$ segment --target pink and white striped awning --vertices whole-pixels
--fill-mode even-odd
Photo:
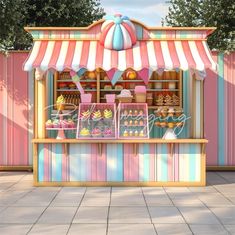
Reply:
[[[185,70],[192,69],[202,71],[209,68],[216,70],[216,64],[213,60],[206,41],[202,40],[189,41],[185,40],[162,40],[164,41],[156,40],[149,41],[147,40],[139,41],[130,49],[118,51],[106,49],[96,40],[63,40],[47,40],[39,40],[34,42],[33,48],[27,60],[24,65],[24,70],[29,71],[34,68],[38,68],[44,71],[51,69],[62,71],[66,69],[77,71],[83,68],[92,71],[99,67],[107,71],[113,69],[117,69],[123,71],[129,68],[139,71],[146,68],[154,71],[158,69],[168,69],[166,70],[179,69]]]

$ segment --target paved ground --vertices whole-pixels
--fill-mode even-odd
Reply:
[[[208,187],[192,188],[188,187],[180,188],[112,188],[108,187],[96,188],[83,188],[59,187],[37,188],[32,186],[32,173],[20,173],[0,172],[0,234],[8,235],[31,234],[45,234],[49,235],[53,234],[58,235],[63,234],[106,235],[134,235],[199,234],[212,235],[227,234],[235,234],[235,172],[211,172],[207,173]]]

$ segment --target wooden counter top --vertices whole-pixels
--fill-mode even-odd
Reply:
[[[159,143],[163,144],[170,143],[177,143],[188,144],[199,143],[203,144],[208,143],[208,140],[204,139],[183,139],[167,140],[158,138],[150,139],[133,139],[129,140],[125,139],[112,139],[114,140],[108,139],[101,139],[97,140],[93,139],[51,139],[47,138],[49,139],[34,139],[33,138],[32,143],[58,143],[77,144],[82,143],[95,144],[93,143],[102,144],[129,144],[127,143],[132,144],[130,143],[137,144],[146,143],[151,144],[155,144]]]

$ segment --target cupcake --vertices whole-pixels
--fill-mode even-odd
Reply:
[[[136,135],[136,138],[139,134],[137,130],[134,132],[135,137]]]
[[[140,120],[139,123],[140,126],[143,126],[144,125],[144,121],[142,120]]]
[[[88,119],[89,118],[91,113],[90,110],[88,110],[81,113],[81,119],[84,120]]]
[[[125,137],[126,137],[130,136],[128,135],[128,131],[126,129],[123,133],[124,138]]]
[[[133,114],[132,110],[129,110],[129,115],[132,115]]]
[[[134,115],[137,116],[138,114],[138,110],[134,110]]]
[[[129,122],[130,127],[131,125],[132,127],[133,122],[131,119]]]
[[[126,126],[128,126],[128,121],[126,119],[124,122],[125,127]]]
[[[138,125],[138,121],[136,119],[134,122],[134,125]]]
[[[53,128],[53,123],[50,119],[48,120],[47,120],[46,124],[46,128]]]
[[[61,120],[61,122],[60,123],[62,128],[68,128],[69,126],[69,124],[67,120]]]
[[[162,128],[166,127],[167,125],[167,123],[165,122],[161,122],[161,124],[160,124]]]
[[[92,119],[95,121],[97,121],[101,119],[102,117],[101,112],[99,109],[98,111],[94,111],[92,115]]]
[[[103,131],[104,136],[109,137],[107,136],[112,136],[113,133],[111,128],[105,128],[104,133]]]
[[[133,131],[129,131],[129,136],[133,136]]]
[[[173,128],[174,127],[174,123],[173,122],[169,122],[168,125],[169,128]]]
[[[82,128],[80,132],[80,136],[86,137],[90,136],[90,133],[89,129],[85,128]]]
[[[95,128],[91,131],[93,132],[91,133],[93,137],[101,137],[102,135],[102,133],[100,129],[99,128]]]
[[[104,112],[104,118],[106,118],[107,119],[112,118],[113,114],[112,110],[109,109],[105,109]]]
[[[143,137],[144,135],[144,131],[142,129],[139,134],[140,137]]]
[[[140,110],[139,113],[140,117],[141,116],[144,114],[143,110]]]
[[[56,102],[57,110],[62,111],[60,110],[64,110],[65,106],[65,100],[63,96],[64,95],[61,95],[57,98]]]
[[[126,116],[128,115],[128,111],[126,110],[125,109],[123,113],[125,117]]]
[[[161,127],[161,122],[157,121],[156,123],[155,121],[155,126]]]
[[[58,119],[55,119],[53,122],[53,128],[60,128],[61,127],[60,122]]]
[[[75,128],[75,124],[73,120],[72,120],[70,117],[67,121],[68,128]]]

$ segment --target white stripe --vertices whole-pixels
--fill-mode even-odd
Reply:
[[[121,24],[120,26],[122,31],[123,37],[124,49],[127,49],[132,47],[132,44],[131,39],[128,32],[125,28],[125,26],[124,28]]]
[[[55,43],[55,41],[49,41],[47,47],[45,54],[40,66],[41,70],[46,71],[48,69],[48,65],[50,61],[53,51]]]
[[[129,25],[134,31],[135,32],[136,31],[135,28],[134,24],[130,21],[128,20],[123,20],[123,22]]]
[[[69,44],[69,42],[67,41],[63,41],[61,47],[59,57],[57,61],[56,66],[57,71],[63,71],[64,67],[64,64],[66,57]]]
[[[104,49],[103,54],[103,69],[107,71],[111,69],[111,50],[107,49]]]
[[[173,65],[169,50],[167,41],[162,41],[160,42],[163,56],[165,65],[165,69],[173,69]]]
[[[81,54],[82,52],[83,41],[77,41],[76,44],[74,52],[74,55],[72,63],[72,68],[74,71],[78,71],[80,67]]]
[[[175,41],[175,43],[174,41],[176,50],[180,63],[180,68],[183,70],[188,70],[188,63],[185,55],[184,52],[181,41]]]
[[[195,180],[196,181],[200,181],[201,175],[201,157],[200,148],[200,144],[198,144],[195,146],[196,148],[197,153],[195,154],[196,156],[195,172],[196,175]]]
[[[32,66],[39,52],[40,47],[41,43],[41,41],[36,41],[33,46],[33,48],[29,57],[27,60],[27,61],[24,66],[24,71],[28,71],[32,70]]]
[[[104,22],[101,27],[101,31],[103,31],[105,27],[109,24],[113,22],[113,20],[108,20],[104,21]]]
[[[196,46],[195,41],[189,41],[189,45],[191,52],[192,55],[196,64],[196,69],[201,71],[205,69],[204,63],[203,62],[199,54],[198,50]]]
[[[104,43],[104,47],[107,48],[112,49],[113,45],[113,39],[114,31],[116,26],[114,24],[109,30],[106,36]]]
[[[156,176],[156,181],[161,181],[161,171],[162,173],[161,166],[162,159],[161,155],[162,157],[161,152],[161,147],[160,143],[157,147],[157,157],[156,155],[157,159],[156,164],[157,164],[156,169],[157,169]]]
[[[142,69],[142,63],[141,59],[140,46],[140,45],[138,41],[133,48],[133,53],[134,67],[133,69],[138,71]]]
[[[209,60],[210,60],[212,67],[213,70],[216,70],[217,66],[217,65],[213,60],[210,52],[207,44],[204,40],[203,42],[202,42],[206,53]]]
[[[118,69],[121,71],[123,71],[127,69],[126,64],[126,51],[124,50],[120,51],[118,51]]]
[[[147,46],[148,56],[149,66],[152,70],[156,70],[157,68],[157,62],[155,52],[154,45],[153,41],[149,41],[147,42]]]
[[[97,41],[91,41],[90,43],[89,52],[87,65],[87,69],[91,71],[95,70],[96,66],[96,59],[97,45]]]
[[[144,151],[143,146],[145,145],[141,144],[139,146],[139,181],[144,181]]]

